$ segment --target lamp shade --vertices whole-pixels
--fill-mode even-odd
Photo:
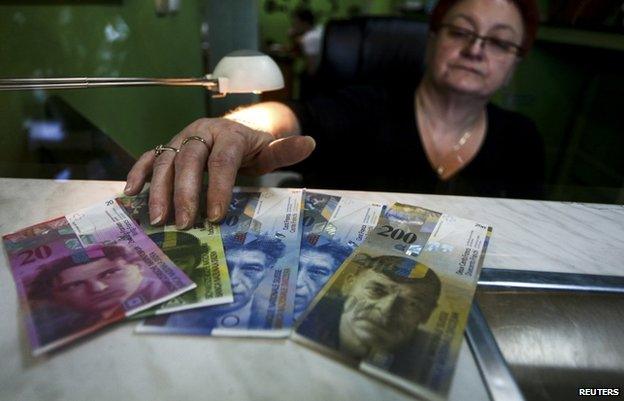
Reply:
[[[284,80],[280,70],[276,63],[268,56],[260,52],[252,50],[238,50],[228,54],[219,61],[211,75],[212,78],[224,78],[228,79],[222,83],[220,79],[220,92],[225,93],[241,93],[260,92],[280,89],[284,87]]]

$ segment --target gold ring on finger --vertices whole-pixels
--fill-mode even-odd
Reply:
[[[189,136],[182,142],[181,147],[186,145],[186,144],[192,140],[196,140],[201,142],[205,145],[208,150],[210,150],[210,146],[208,144],[206,140],[199,136]]]

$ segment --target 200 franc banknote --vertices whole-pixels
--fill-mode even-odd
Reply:
[[[302,190],[282,189],[275,188],[259,192],[239,192],[234,194],[232,202],[221,226],[221,230],[227,263],[231,278],[234,301],[230,304],[213,306],[149,318],[136,329],[140,333],[191,334],[226,336],[284,337],[288,335],[293,323],[293,310],[301,235],[301,220]]]
[[[395,204],[384,214],[365,242],[352,253],[317,296],[299,322],[293,337],[297,341],[321,350],[366,372],[420,396],[430,399],[443,399],[447,397],[472,300],[492,229],[484,224],[403,204]]]
[[[109,199],[77,212],[29,227],[3,237],[24,315],[29,338],[34,356],[61,346],[100,328],[175,297],[195,287],[194,283],[149,239],[114,199]]]
[[[295,321],[303,313],[314,297],[342,263],[366,238],[370,230],[376,225],[384,207],[383,205],[361,200],[314,192],[305,191],[304,196],[303,221],[303,230],[294,307]]]
[[[130,215],[165,254],[197,284],[196,288],[164,303],[142,312],[132,317],[139,318],[207,306],[233,302],[232,290],[223,247],[219,225],[210,223],[203,216],[198,216],[192,227],[184,231],[176,229],[172,215],[164,226],[155,227],[150,224],[148,201],[150,192],[144,192],[138,195],[131,197],[124,196],[117,199]]]

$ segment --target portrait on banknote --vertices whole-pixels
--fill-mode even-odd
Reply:
[[[256,291],[262,282],[270,273],[278,260],[284,256],[285,244],[278,238],[267,235],[255,235],[248,233],[244,241],[239,241],[236,235],[224,238],[224,247],[226,251],[226,260],[231,275],[232,289],[234,300],[225,310],[237,312],[236,319],[247,318],[253,320],[258,314],[251,309],[259,307],[255,297]],[[225,326],[229,325],[226,316],[222,321]]]
[[[294,312],[295,319],[297,319],[305,310],[314,297],[342,263],[351,253],[353,248],[334,240],[327,240],[317,246],[304,239],[302,241],[299,262],[299,267],[295,297]]]
[[[194,283],[177,268],[139,228],[125,212],[123,208],[111,199],[73,213],[3,237],[21,302],[24,309],[28,335],[35,355],[53,349],[99,328],[174,297],[195,287]]]
[[[297,283],[294,305],[294,318],[297,320],[320,290],[327,282],[342,263],[366,238],[369,231],[375,226],[384,207],[380,204],[349,198],[326,194],[306,191],[304,195],[303,226]]]
[[[184,271],[188,275],[190,279],[196,283],[201,283],[204,279],[205,274],[203,269],[201,268],[202,256],[210,252],[210,247],[206,244],[201,242],[192,232],[188,232],[173,230],[164,230],[151,233],[148,236],[172,261],[175,265]],[[188,304],[202,300],[198,295],[198,289],[194,291],[190,291],[183,294],[178,297],[179,303]],[[170,304],[176,302],[176,300],[170,300]]]
[[[188,272],[192,272],[201,262],[203,253],[208,251],[209,247],[205,244],[201,243],[200,239],[191,232],[174,230],[168,231],[164,230],[148,234],[148,237],[157,244],[169,258],[179,267]]]
[[[400,369],[404,361],[414,362],[413,353],[425,356],[430,337],[420,326],[427,322],[436,306],[441,290],[441,282],[435,272],[422,264],[417,265],[412,259],[391,255],[382,255],[374,256],[364,253],[360,253],[346,264],[331,286],[298,328],[298,332],[355,361],[377,359],[383,358],[387,363],[391,358],[390,369]]]
[[[181,269],[197,284],[196,288],[173,299],[135,315],[134,318],[142,318],[155,315],[205,306],[227,303],[232,301],[231,287],[225,259],[219,226],[208,222],[204,217],[198,216],[194,223],[189,229],[182,231],[177,229],[171,215],[165,225],[155,226],[150,225],[148,201],[150,192],[144,192],[135,196],[125,196],[116,199],[126,211],[147,234],[150,239]]]
[[[220,227],[225,255],[232,286],[233,303],[173,313],[167,316],[150,318],[137,328],[138,333],[170,333],[227,336],[283,337],[288,335],[293,322],[293,311],[301,237],[301,227],[302,191],[274,188],[258,192],[241,192],[235,193],[225,218]]]
[[[232,286],[233,302],[226,304],[179,312],[148,319],[145,325],[175,328],[184,331],[210,334],[214,328],[244,327],[262,325],[261,316],[262,301],[254,297],[259,285],[272,271],[277,261],[284,256],[285,244],[278,238],[265,235],[248,235],[232,234],[223,238],[223,242],[226,253],[226,259]]]
[[[481,267],[491,232],[491,226],[405,204],[394,204],[383,215],[364,241],[338,269],[299,319],[292,339],[330,355],[376,377],[394,384],[414,394],[432,399],[445,399],[448,393],[479,271]]]
[[[168,294],[168,289],[148,268],[137,252],[121,244],[93,245],[81,254],[73,254],[50,261],[40,266],[32,281],[26,284],[32,307],[32,316],[37,327],[40,341],[44,344],[72,333],[117,320],[122,319],[127,311],[149,299],[157,299]]]

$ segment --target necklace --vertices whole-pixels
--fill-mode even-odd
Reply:
[[[453,152],[450,156],[455,155],[456,159],[460,166],[464,164],[464,160],[459,152],[462,147],[467,143],[472,134],[470,130],[465,132],[455,144],[452,148]],[[438,165],[436,170],[439,176],[443,176],[445,171],[444,165],[448,163],[445,163]],[[445,158],[445,160],[449,157]]]
[[[475,122],[471,128],[464,132],[460,138],[451,146],[451,151],[444,155],[436,158],[436,151],[433,142],[432,129],[427,130],[427,120],[425,117],[422,104],[422,99],[416,94],[416,109],[417,120],[421,122],[423,129],[419,130],[427,156],[434,169],[440,178],[444,180],[448,179],[460,169],[467,161],[462,155],[461,150],[469,141],[475,131],[478,133],[479,119]]]

